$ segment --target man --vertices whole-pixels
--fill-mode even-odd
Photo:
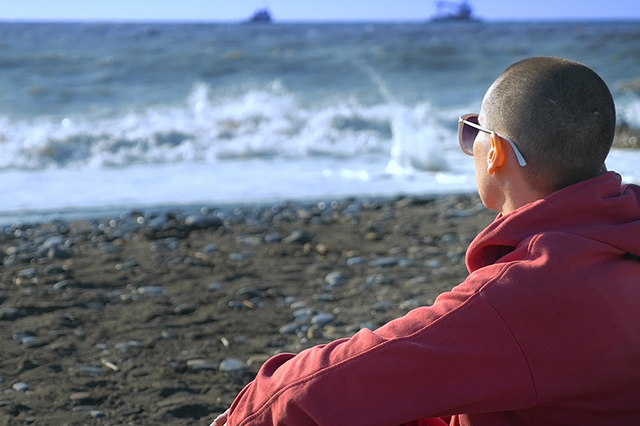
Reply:
[[[621,184],[621,177],[603,167],[615,131],[615,111],[611,94],[599,76],[584,65],[558,58],[538,57],[514,63],[489,87],[479,115],[461,116],[459,136],[462,149],[475,158],[478,189],[484,205],[501,213],[470,245],[466,260],[470,275],[461,285],[441,295],[431,307],[421,307],[375,331],[362,330],[353,337],[306,350],[298,355],[282,354],[267,361],[254,381],[241,392],[228,412],[218,418],[214,424],[245,425],[432,425],[448,423],[452,425],[640,425],[640,186]]]

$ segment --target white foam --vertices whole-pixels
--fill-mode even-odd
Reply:
[[[631,126],[638,128],[640,127],[640,96],[632,92],[627,92],[624,96],[617,100],[616,107],[618,117]]]
[[[0,169],[31,169],[81,167],[126,167],[134,165],[201,161],[211,163],[229,159],[264,157],[302,158],[312,156],[347,157],[389,152],[392,143],[400,166],[432,169],[440,160],[430,161],[430,151],[419,148],[425,134],[429,140],[429,127],[437,133],[437,122],[428,118],[429,107],[427,103],[409,107],[393,103],[374,106],[363,106],[352,100],[325,106],[302,107],[280,82],[274,81],[267,89],[260,91],[252,90],[237,98],[215,98],[206,84],[198,82],[182,105],[149,107],[140,111],[131,110],[117,117],[87,114],[59,119],[41,117],[33,122],[13,120],[0,116],[0,142],[3,152],[0,162]]]
[[[444,181],[434,173],[423,173],[408,177],[391,175],[385,172],[388,157],[383,155],[342,159],[324,157],[293,160],[287,159],[233,161],[221,162],[215,165],[204,163],[185,163],[130,166],[122,169],[108,168],[93,168],[32,171],[11,170],[0,172],[0,193],[5,194],[0,216],[38,210],[57,211],[114,207],[131,208],[137,206],[146,206],[201,203],[206,204],[245,202],[265,200],[294,199],[372,195],[384,195],[425,193],[474,192],[472,159],[461,154],[450,152],[447,160],[460,164],[454,173],[467,174],[465,178]]]

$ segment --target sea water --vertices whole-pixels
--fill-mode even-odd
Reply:
[[[640,128],[640,22],[502,23],[423,23],[392,24],[370,23],[336,24],[320,23],[259,25],[211,24],[39,23],[0,23],[0,223],[56,215],[92,216],[106,211],[175,206],[378,195],[470,193],[475,191],[474,162],[458,150],[456,136],[457,116],[479,110],[483,93],[506,66],[522,58],[539,55],[561,56],[587,64],[604,78],[614,94],[619,120]],[[613,151],[608,160],[609,169],[618,170],[627,182],[640,182],[640,153],[631,151]]]

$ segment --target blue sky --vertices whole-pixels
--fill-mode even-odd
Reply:
[[[290,0],[118,0],[101,1],[80,0],[22,0],[18,1],[6,1],[0,8],[0,20],[124,20],[147,21],[236,21],[245,18],[258,8],[268,6],[277,21],[349,21],[358,20],[373,21],[426,20],[436,12],[436,2],[432,0],[324,0],[320,1]],[[471,0],[478,16],[488,20],[571,19],[629,19],[640,20],[640,0],[584,0],[579,2],[575,0],[534,0],[524,1],[502,0]]]

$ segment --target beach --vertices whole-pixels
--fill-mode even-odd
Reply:
[[[420,306],[426,306],[466,278],[465,253],[471,241],[496,217],[476,196],[475,160],[461,152],[457,140],[458,116],[479,110],[485,91],[507,66],[528,56],[559,56],[585,63],[599,73],[613,91],[619,126],[606,167],[621,174],[624,183],[640,183],[640,137],[639,22],[476,22],[464,24],[386,23],[304,23],[261,26],[193,23],[50,23],[0,22],[0,147],[0,425],[207,425],[228,406],[269,357],[352,336],[363,328],[374,329]]]
[[[85,424],[208,425],[252,378],[266,359],[280,352],[298,352],[308,347],[352,335],[364,327],[373,329],[419,306],[431,305],[436,297],[466,279],[464,256],[469,243],[496,215],[483,207],[477,196],[449,196],[437,198],[402,197],[364,200],[349,199],[307,204],[279,202],[271,205],[238,207],[227,211],[208,210],[154,215],[135,212],[100,220],[69,222],[56,221],[34,226],[14,225],[0,236],[4,266],[0,273],[0,391],[0,424],[81,425]]]

